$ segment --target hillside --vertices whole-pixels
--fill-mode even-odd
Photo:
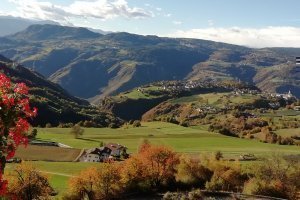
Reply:
[[[300,116],[300,111],[292,107],[296,105],[299,105],[300,101],[293,97],[286,98],[280,97],[275,97],[266,93],[261,93],[257,90],[241,89],[241,88],[228,92],[218,92],[197,94],[170,99],[159,104],[143,114],[142,121],[148,122],[157,121],[169,122],[187,127],[206,127],[206,130],[213,131],[225,135],[243,138],[253,139],[255,138],[263,142],[283,144],[300,144],[298,131],[292,131],[300,127],[298,120]]]
[[[51,81],[59,84],[71,94],[95,102],[104,97],[126,91],[139,86],[158,81],[167,80],[202,80],[211,79],[218,80],[231,79],[256,84],[259,88],[273,92],[286,92],[290,90],[299,97],[300,95],[299,68],[295,64],[295,56],[300,56],[300,49],[278,48],[253,49],[245,47],[210,41],[195,39],[184,39],[166,38],[154,36],[144,36],[126,33],[112,33],[104,35],[95,33],[83,28],[76,28],[51,25],[34,25],[21,32],[0,39],[0,53],[11,59],[15,60],[27,67],[35,70],[45,76]]]
[[[144,114],[159,104],[166,101],[170,99],[183,98],[189,98],[194,95],[197,95],[215,92],[230,92],[239,89],[244,89],[248,90],[259,91],[259,89],[254,86],[240,83],[233,81],[166,81],[160,81],[138,87],[111,97],[106,97],[100,100],[97,104],[101,110],[106,110],[113,113],[121,118],[126,120],[130,120],[141,119]],[[166,108],[166,111],[161,112],[168,112],[171,108]]]
[[[30,103],[38,108],[38,116],[32,121],[33,125],[39,125],[43,126],[47,123],[51,123],[51,124],[56,126],[60,123],[76,123],[80,121],[91,120],[99,126],[107,126],[111,123],[115,123],[117,125],[121,123],[119,119],[108,113],[102,112],[96,108],[92,106],[85,100],[74,97],[69,94],[63,89],[58,85],[44,79],[44,77],[34,72],[19,65],[0,55],[0,72],[4,73],[11,78],[13,82],[23,82],[27,84],[30,88]]]

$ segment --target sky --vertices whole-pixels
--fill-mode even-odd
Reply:
[[[63,25],[87,27],[109,31],[122,31],[145,35],[155,35],[167,37],[174,37],[195,38],[204,39],[258,48],[267,47],[300,47],[300,0],[0,0],[0,15],[11,15],[31,19],[56,21]]]

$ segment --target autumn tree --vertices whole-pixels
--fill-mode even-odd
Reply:
[[[264,162],[258,163],[250,167],[249,172],[250,180],[246,183],[244,188],[244,192],[250,194],[254,194],[270,196],[281,198],[292,199],[297,199],[297,193],[300,189],[300,162],[298,158],[293,156],[287,157],[283,157],[279,155],[273,155],[268,159],[264,160]]]
[[[122,165],[121,173],[122,179],[122,180],[126,186],[126,189],[130,191],[138,190],[146,187],[146,182],[145,178],[147,167],[144,162],[140,159],[141,157],[137,155],[133,155],[128,159],[126,159]]]
[[[33,165],[27,163],[23,163],[21,164],[16,166],[14,170],[8,175],[9,180],[8,195],[13,198],[26,200],[39,199],[45,199],[49,197],[54,192],[53,188],[49,185],[48,177],[37,170]]]
[[[69,184],[70,192],[69,190],[70,195],[66,196],[65,199],[83,199],[86,197],[90,200],[96,199],[96,193],[97,187],[96,189],[96,184],[98,181],[98,170],[94,166],[83,171],[77,176],[70,179]]]
[[[105,163],[96,168],[95,167],[87,169],[83,171],[77,176],[70,179],[69,185],[70,191],[70,195],[66,195],[63,199],[84,199],[86,198],[90,200],[101,199],[112,199],[118,195],[123,189],[123,184],[121,180],[120,171],[120,166],[116,163]]]
[[[138,155],[141,160],[146,168],[146,169],[144,173],[145,178],[153,188],[158,188],[163,183],[165,183],[169,181],[175,180],[176,166],[179,162],[178,154],[175,152],[170,148],[163,146],[157,146],[151,145],[147,147],[149,148],[144,148]]]
[[[177,167],[176,180],[183,183],[195,186],[204,186],[205,183],[210,180],[210,179],[212,175],[214,173],[202,164],[199,158],[192,157],[187,155],[182,155],[180,158],[180,162]]]
[[[13,157],[18,146],[22,144],[27,145],[28,139],[25,133],[29,128],[29,124],[27,119],[35,116],[37,112],[35,107],[32,111],[29,105],[28,90],[27,86],[23,83],[19,83],[13,84],[8,77],[7,78],[4,74],[0,74],[0,131],[1,135],[0,140],[0,194],[4,194],[6,190],[7,185],[7,181],[3,180],[2,176],[4,172],[5,165],[7,160]]]
[[[71,129],[70,133],[73,134],[75,139],[78,139],[79,137],[79,136],[83,135],[84,131],[83,127],[82,129],[78,124],[75,124]]]
[[[142,139],[140,142],[139,146],[138,147],[138,153],[142,153],[142,152],[147,150],[147,149],[151,147],[151,144],[149,140],[147,139]]]
[[[211,178],[210,181],[206,182],[206,186],[205,184],[206,189],[213,191],[223,190],[228,191],[234,191],[234,192],[242,190],[244,183],[247,179],[246,175],[242,174],[240,163],[236,162],[231,162],[219,160],[216,159],[214,155],[209,158],[205,158],[208,160],[202,162],[206,163],[205,164],[205,166],[209,168],[213,173]]]

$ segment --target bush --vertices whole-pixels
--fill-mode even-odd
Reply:
[[[117,128],[118,128],[118,125],[117,124],[112,122],[113,123],[110,123],[108,127],[110,128],[114,128],[112,129]]]
[[[52,128],[52,124],[50,123],[46,123],[45,127],[48,128]]]
[[[212,171],[211,171],[200,162],[200,159],[194,158],[193,158],[189,156],[182,155],[180,158],[180,162],[177,166],[176,181],[183,183],[187,185],[196,186],[204,186],[205,182],[209,181],[210,180],[213,173]]]
[[[300,173],[300,161],[295,158],[284,158],[277,155],[273,155],[271,159],[266,160],[260,164],[256,164],[249,168],[251,173],[250,176],[250,180],[245,184],[244,188],[244,192],[248,194],[264,195],[269,196],[288,199],[296,199],[297,193],[300,187],[300,179],[299,181]]]
[[[32,130],[28,136],[29,139],[35,139],[37,135],[38,132],[36,128],[32,129]]]
[[[132,125],[134,126],[132,127],[140,127],[141,125],[141,124],[140,120],[135,120]]]
[[[79,136],[83,135],[84,131],[84,129],[83,129],[77,124],[75,125],[71,128],[71,129],[70,133],[73,134],[75,139],[79,138]]]
[[[221,151],[216,151],[214,154],[215,159],[217,160],[221,160],[223,157],[223,155]]]

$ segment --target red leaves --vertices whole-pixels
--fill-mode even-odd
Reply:
[[[11,83],[10,79],[3,74],[0,74],[0,132],[2,137],[0,137],[0,154],[6,159],[0,159],[0,166],[3,166],[0,172],[0,195],[5,193],[7,184],[8,181],[2,180],[3,171],[5,164],[5,160],[13,157],[17,148],[21,144],[27,145],[28,139],[24,133],[29,130],[29,124],[27,118],[36,116],[37,112],[36,108],[31,109],[29,104],[28,93],[28,87],[23,83],[19,83],[15,84]]]
[[[15,93],[20,94],[27,95],[28,93],[28,87],[23,83],[17,83],[15,86],[14,91]]]
[[[7,193],[7,189],[8,181],[6,180],[2,180],[2,176],[0,179],[0,196],[2,196],[6,194]]]
[[[9,96],[10,95],[4,94],[2,96],[2,100],[4,105],[10,108],[15,104],[15,99],[14,98]]]
[[[6,93],[7,90],[11,88],[11,84],[10,79],[3,74],[0,74],[0,92],[2,93]]]

